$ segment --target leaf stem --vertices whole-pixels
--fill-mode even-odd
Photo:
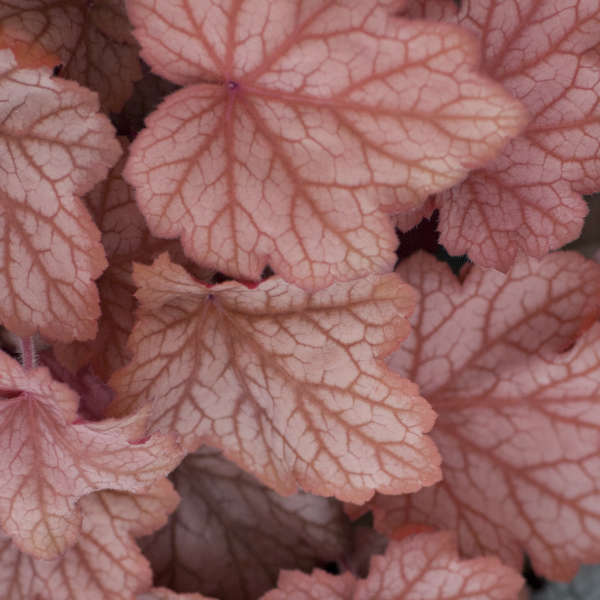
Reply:
[[[22,365],[25,370],[31,370],[37,366],[37,355],[33,336],[28,336],[26,337],[18,337],[19,341],[21,353],[21,361]]]

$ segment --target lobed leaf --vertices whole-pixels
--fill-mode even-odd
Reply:
[[[425,255],[418,255],[401,264],[398,272],[424,295],[412,318],[413,332],[389,360],[391,368],[417,382],[439,416],[432,435],[443,457],[443,482],[409,497],[377,497],[373,504],[377,528],[389,532],[406,523],[423,523],[456,530],[461,551],[468,555],[495,553],[505,562],[520,568],[526,551],[536,572],[552,579],[571,579],[582,562],[600,561],[600,463],[597,450],[600,439],[600,328],[597,321],[600,293],[600,266],[574,253],[553,253],[541,260],[520,260],[507,275],[473,266],[460,282],[446,266]]]
[[[501,87],[477,73],[478,48],[474,40],[461,29],[449,25],[393,19],[389,13],[399,3],[381,0],[350,0],[316,3],[303,0],[256,0],[192,3],[182,0],[131,0],[127,6],[144,59],[158,74],[186,87],[168,97],[149,118],[132,146],[124,177],[136,188],[136,198],[154,236],[180,239],[189,258],[238,278],[257,280],[267,263],[285,279],[307,289],[323,288],[336,280],[346,280],[392,268],[397,241],[385,210],[413,210],[428,196],[462,179],[468,170],[488,160],[524,125],[524,110]]]
[[[263,595],[262,600],[373,600],[492,600],[514,600],[523,584],[522,578],[515,572],[502,564],[494,556],[464,561],[459,559],[453,534],[445,533],[422,534],[390,542],[385,555],[372,557],[370,572],[366,579],[358,579],[349,573],[339,576],[330,575],[322,571],[315,571],[311,576],[298,572],[284,571],[280,577],[278,589]]]
[[[136,492],[142,490],[167,473],[181,460],[181,450],[170,436],[155,435],[141,439],[146,433],[146,415],[144,411],[121,420],[113,419],[95,422],[77,420],[78,396],[66,385],[53,380],[44,366],[26,372],[19,363],[0,351],[0,523],[19,549],[37,558],[52,559],[75,543],[80,530],[81,512],[76,501],[90,492],[107,488]]]
[[[68,341],[93,337],[99,312],[98,294],[93,282],[107,266],[99,233],[79,198],[104,177],[121,152],[108,119],[99,113],[96,95],[74,83],[52,78],[49,67],[25,68],[19,66],[12,51],[0,48],[0,97],[5,99],[0,105],[0,169],[4,175],[0,183],[0,235],[3,243],[0,255],[0,321],[15,334],[27,337],[37,330],[50,339]]]
[[[150,430],[177,430],[189,452],[204,443],[224,449],[225,455],[283,495],[293,494],[298,485],[307,491],[359,502],[367,500],[376,488],[386,493],[413,491],[438,480],[438,454],[424,433],[430,429],[435,417],[412,383],[391,373],[381,361],[409,331],[404,316],[412,310],[414,294],[395,274],[368,277],[351,283],[341,283],[311,295],[275,276],[255,286],[232,282],[206,287],[162,254],[151,267],[136,265],[134,273],[141,307],[129,343],[134,359],[110,379],[118,397],[110,413],[118,416],[151,404]]]
[[[531,118],[529,124],[521,136],[509,142],[500,156],[483,167],[472,172],[464,182],[439,196],[437,202],[440,209],[440,241],[452,255],[466,254],[478,264],[507,271],[521,254],[539,257],[577,238],[588,210],[581,196],[600,190],[600,62],[598,52],[600,20],[600,6],[597,0],[509,0],[501,2],[464,0],[457,22],[480,37],[483,50],[483,68],[526,106]]]
[[[134,296],[135,287],[132,277],[133,261],[148,262],[167,249],[174,256],[183,258],[177,242],[156,239],[150,235],[143,218],[136,206],[131,189],[122,178],[122,171],[129,145],[126,139],[118,138],[125,153],[109,174],[108,178],[96,185],[86,198],[88,207],[102,235],[102,242],[110,265],[97,282],[102,313],[98,325],[98,333],[92,341],[64,344],[54,344],[53,351],[61,362],[74,372],[89,364],[95,373],[107,380],[113,372],[127,363],[131,356],[125,344],[133,326],[136,303]]]
[[[79,503],[82,515],[82,525],[80,534],[75,544],[54,560],[42,560],[23,553],[4,535],[0,533],[0,590],[3,600],[119,600],[132,600],[135,594],[147,590],[152,582],[152,573],[147,561],[136,545],[133,536],[149,533],[164,524],[168,513],[173,512],[179,499],[168,480],[160,480],[148,490],[134,495],[120,492],[102,491],[83,497]]]

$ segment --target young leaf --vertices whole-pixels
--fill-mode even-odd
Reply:
[[[298,572],[284,571],[280,576],[278,589],[264,595],[261,600],[374,600],[480,600],[514,600],[523,584],[522,578],[513,570],[503,565],[494,556],[464,561],[459,559],[453,534],[445,533],[421,534],[390,542],[384,556],[372,557],[369,576],[365,579],[358,579],[347,573],[341,576],[334,576],[318,570],[309,575]]]
[[[413,384],[388,370],[380,359],[393,350],[409,331],[404,316],[412,310],[414,294],[395,274],[368,277],[351,283],[341,283],[311,295],[275,276],[253,287],[232,281],[210,287],[195,280],[180,266],[172,263],[167,255],[160,256],[151,267],[136,264],[134,274],[141,308],[129,342],[134,358],[110,380],[118,396],[111,414],[120,415],[152,403],[151,429],[179,431],[188,450],[196,449],[202,442],[224,449],[225,455],[285,496],[301,487],[307,491],[357,502],[367,501],[376,489],[388,494],[412,491],[438,480],[438,454],[425,434],[432,427],[434,415]]]
[[[252,600],[275,586],[280,568],[305,570],[339,560],[350,549],[350,527],[339,503],[332,500],[300,493],[287,499],[266,488],[255,479],[224,458],[218,450],[204,448],[187,457],[170,477],[182,499],[176,512],[172,514],[166,527],[140,542],[145,555],[149,558],[155,575],[154,582],[179,591],[201,591],[224,600]]]
[[[127,6],[144,58],[157,74],[187,87],[171,95],[146,121],[147,128],[135,139],[124,175],[137,191],[137,200],[155,236],[181,237],[184,250],[192,259],[239,278],[258,280],[266,262],[285,279],[309,290],[324,287],[332,282],[392,268],[396,243],[392,226],[382,209],[410,210],[424,201],[428,194],[446,188],[464,177],[469,169],[490,159],[524,124],[523,108],[496,84],[476,73],[479,49],[474,40],[461,29],[444,24],[395,20],[389,13],[397,3],[389,0],[350,0],[314,3],[303,0],[255,0],[191,3],[180,0],[131,0]]]
[[[104,491],[88,495],[80,500],[79,505],[82,515],[82,525],[80,534],[75,545],[53,560],[41,560],[23,553],[6,537],[0,534],[0,594],[3,600],[82,600],[132,600],[135,594],[147,590],[152,582],[152,573],[148,563],[141,553],[133,538],[151,532],[164,524],[167,516],[177,505],[178,497],[171,484],[166,480],[161,480],[148,490],[134,495],[120,492]]]
[[[122,152],[108,119],[98,113],[97,96],[75,83],[52,78],[49,67],[29,68],[20,67],[12,50],[0,49],[0,120],[0,166],[4,175],[0,182],[0,237],[3,241],[3,250],[0,254],[0,320],[8,329],[21,336],[31,335],[37,330],[50,339],[67,341],[94,337],[99,311],[97,290],[93,282],[107,265],[99,233],[79,198],[103,178]]]
[[[500,2],[463,0],[458,22],[478,36],[483,44],[483,68],[527,107],[531,120],[523,134],[510,142],[496,160],[472,172],[465,182],[438,197],[437,203],[440,209],[440,241],[452,255],[468,254],[477,264],[508,270],[519,253],[539,257],[577,238],[588,210],[580,195],[600,190],[600,96],[598,46],[600,39],[600,5],[597,0],[572,0],[557,3],[553,0],[507,0]]]
[[[53,0],[0,0],[0,28],[5,34],[27,46],[35,44],[41,46],[46,52],[57,56],[61,65],[60,75],[74,80],[98,92],[102,107],[107,111],[119,112],[132,92],[134,82],[142,77],[138,55],[138,46],[130,31],[130,25],[125,12],[124,0],[64,0],[60,2]]]
[[[21,550],[39,558],[54,558],[74,543],[80,529],[81,513],[76,504],[81,497],[93,491],[107,488],[135,492],[149,486],[153,481],[169,472],[181,459],[181,451],[171,437],[158,435],[139,441],[145,433],[146,415],[142,412],[121,420],[112,419],[99,422],[82,422],[77,419],[78,395],[64,384],[53,380],[45,366],[26,371],[7,354],[0,352],[0,524]]]
[[[507,563],[519,567],[526,551],[536,572],[552,579],[570,579],[582,562],[600,561],[600,462],[597,455],[600,436],[600,326],[596,321],[600,295],[600,266],[574,253],[552,253],[540,261],[533,259],[519,261],[507,275],[473,266],[461,284],[447,266],[422,253],[399,265],[400,274],[424,295],[412,319],[413,333],[389,360],[391,368],[417,382],[439,415],[433,437],[443,456],[443,482],[410,497],[376,497],[374,508],[377,528],[390,532],[405,523],[427,523],[457,531],[461,550],[466,554],[494,553]]]

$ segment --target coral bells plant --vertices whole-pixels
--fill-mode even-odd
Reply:
[[[527,563],[540,579],[570,580],[582,564],[600,561],[600,265],[562,247],[578,238],[588,209],[582,195],[600,191],[600,0],[189,0],[0,0],[0,597],[7,600],[276,600],[287,598],[358,600],[523,600],[529,593],[521,573]],[[443,257],[466,255],[458,272],[423,248]]]

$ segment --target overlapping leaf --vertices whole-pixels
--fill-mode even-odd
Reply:
[[[600,300],[600,266],[574,253],[552,253],[541,261],[531,259],[517,263],[507,276],[495,271],[472,268],[461,285],[448,267],[423,254],[402,263],[399,272],[424,295],[412,319],[415,330],[389,361],[393,369],[417,382],[439,416],[432,435],[443,457],[443,482],[408,497],[377,497],[374,503],[377,526],[388,532],[405,523],[427,523],[457,531],[461,550],[467,554],[492,553],[520,568],[524,551],[530,556],[535,571],[552,579],[572,578],[581,562],[600,561],[600,461],[597,454],[600,441],[600,325],[596,322]]]
[[[351,283],[341,283],[311,295],[274,276],[254,287],[231,281],[211,287],[201,284],[163,254],[151,267],[136,265],[134,273],[141,309],[129,343],[135,357],[110,380],[119,397],[111,413],[116,416],[152,403],[151,429],[179,431],[189,451],[204,443],[224,449],[227,456],[283,495],[293,493],[298,485],[307,491],[359,502],[367,500],[376,488],[387,494],[413,491],[438,479],[438,454],[425,434],[431,427],[435,416],[412,383],[391,373],[380,359],[395,348],[409,330],[404,317],[414,306],[413,291],[394,274],[368,277]]]
[[[108,407],[114,399],[114,391],[106,384],[104,380],[96,375],[90,366],[81,368],[76,372],[72,371],[55,358],[52,352],[47,350],[38,354],[38,366],[44,366],[48,368],[53,378],[57,381],[65,384],[78,394],[79,398],[78,414],[81,419],[96,421],[102,420]]]
[[[315,3],[304,0],[253,0],[193,3],[182,0],[131,0],[127,6],[143,56],[156,73],[186,87],[170,96],[146,121],[147,128],[135,140],[124,176],[137,188],[137,200],[155,236],[180,237],[187,254],[195,260],[239,278],[257,280],[267,262],[287,280],[307,289],[321,288],[334,281],[389,269],[394,261],[395,235],[382,208],[400,210],[417,207],[431,193],[447,187],[464,177],[469,169],[490,159],[524,124],[523,108],[494,83],[477,73],[478,46],[462,29],[437,23],[415,22],[392,18],[390,12],[397,2],[382,0],[351,0]]]
[[[479,264],[506,270],[512,265],[519,253],[538,257],[571,241],[579,235],[587,210],[581,195],[600,190],[600,63],[598,52],[600,37],[600,5],[597,0],[509,0],[498,2],[491,0],[464,0],[457,21],[479,37],[483,45],[483,68],[527,107],[531,120],[523,135],[511,141],[496,160],[473,172],[463,183],[438,197],[437,202],[440,209],[440,242],[453,254],[468,253],[470,258]]]
[[[448,533],[422,534],[390,542],[385,555],[372,557],[369,576],[365,579],[358,579],[349,573],[339,576],[330,575],[322,571],[316,571],[311,575],[295,572],[283,572],[280,577],[278,589],[264,595],[261,600],[374,600],[475,600],[514,600],[523,584],[522,578],[513,570],[503,565],[495,558],[490,557],[461,561],[458,556],[454,536]]]
[[[144,120],[162,101],[165,97],[180,87],[152,73],[143,62],[143,77],[135,83],[132,94],[118,115],[112,115],[113,121],[120,132],[132,140],[144,127]]]
[[[0,28],[5,34],[29,47],[34,44],[44,49],[47,53],[57,56],[62,66],[60,75],[74,80],[98,92],[104,110],[119,112],[132,92],[133,82],[141,78],[137,44],[130,31],[130,25],[125,12],[124,0],[64,0],[60,2],[53,0],[0,0]]]
[[[124,155],[111,171],[108,178],[97,185],[87,197],[87,205],[102,234],[102,242],[110,265],[98,281],[102,314],[98,324],[98,332],[93,341],[54,345],[54,352],[59,359],[74,372],[89,364],[97,375],[107,380],[112,373],[127,362],[130,356],[126,346],[127,339],[133,326],[136,302],[134,296],[135,287],[131,275],[134,261],[149,262],[161,252],[169,250],[173,256],[184,258],[177,242],[156,239],[151,236],[133,198],[131,189],[123,179],[121,175],[125,160]],[[126,154],[129,143],[123,138],[119,139]]]
[[[255,479],[224,458],[218,450],[204,448],[187,457],[170,477],[182,499],[176,512],[170,517],[168,525],[150,537],[140,541],[144,554],[149,558],[155,575],[154,582],[181,592],[200,591],[223,600],[253,600],[276,585],[280,569],[308,570],[339,559],[350,550],[350,526],[338,503],[332,500],[301,493],[287,499],[266,488]]]
[[[78,197],[104,177],[121,152],[108,119],[98,113],[97,96],[75,83],[52,78],[49,67],[21,68],[10,49],[0,49],[0,120],[0,169],[3,174],[0,184],[0,238],[3,242],[0,257],[0,321],[10,330],[19,335],[30,335],[38,329],[50,339],[68,341],[93,337],[99,312],[98,295],[94,282],[106,265],[99,232]]]
[[[165,523],[167,515],[175,509],[179,498],[167,480],[161,480],[147,491],[136,494],[108,491],[98,492],[82,498],[79,504],[83,516],[81,532],[75,545],[55,560],[40,560],[24,554],[5,536],[0,536],[0,594],[3,600],[132,600],[136,593],[147,590],[152,582],[152,571],[132,537],[150,533]]]
[[[26,371],[7,354],[0,352],[0,524],[21,550],[39,558],[54,558],[74,542],[80,530],[81,512],[76,503],[83,496],[93,491],[108,488],[135,492],[147,487],[174,467],[181,458],[181,452],[172,438],[158,434],[142,440],[146,433],[144,412],[119,420],[112,419],[99,422],[77,421],[78,395],[64,384],[53,380],[45,366]]]

